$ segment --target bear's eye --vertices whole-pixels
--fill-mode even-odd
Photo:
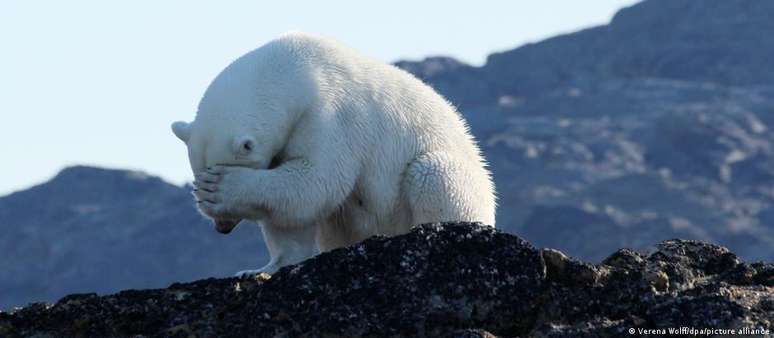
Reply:
[[[255,141],[252,137],[246,136],[242,136],[234,139],[232,145],[234,153],[238,156],[247,156],[254,150],[256,145]]]

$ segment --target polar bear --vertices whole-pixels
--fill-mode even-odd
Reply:
[[[463,118],[442,96],[407,72],[362,55],[330,39],[303,33],[288,33],[244,55],[225,68],[208,87],[200,102],[194,122],[173,122],[172,130],[187,146],[190,165],[194,173],[194,193],[200,213],[213,219],[218,232],[229,233],[243,218],[260,223],[271,259],[262,269],[241,271],[237,275],[272,273],[283,266],[297,263],[321,252],[350,245],[376,234],[395,235],[407,232],[412,226],[424,223],[448,221],[477,221],[494,226],[496,205],[494,186],[484,159]]]

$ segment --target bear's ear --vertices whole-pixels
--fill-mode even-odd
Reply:
[[[191,126],[188,122],[178,121],[172,124],[171,127],[174,134],[182,141],[187,143],[190,137],[191,131]]]

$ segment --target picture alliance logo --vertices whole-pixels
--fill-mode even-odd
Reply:
[[[750,327],[734,329],[736,328],[705,328],[683,327],[677,328],[659,328],[655,329],[641,328],[629,328],[629,334],[648,335],[688,335],[695,336],[699,335],[704,336],[729,335],[767,335],[771,334],[771,330],[767,328],[754,328]]]

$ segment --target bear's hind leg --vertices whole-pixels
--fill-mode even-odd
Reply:
[[[490,225],[494,225],[494,199],[493,188],[485,170],[477,163],[467,166],[465,161],[444,153],[435,152],[421,155],[409,164],[403,180],[403,190],[411,208],[412,216],[412,225],[437,222],[456,221],[477,221]]]

